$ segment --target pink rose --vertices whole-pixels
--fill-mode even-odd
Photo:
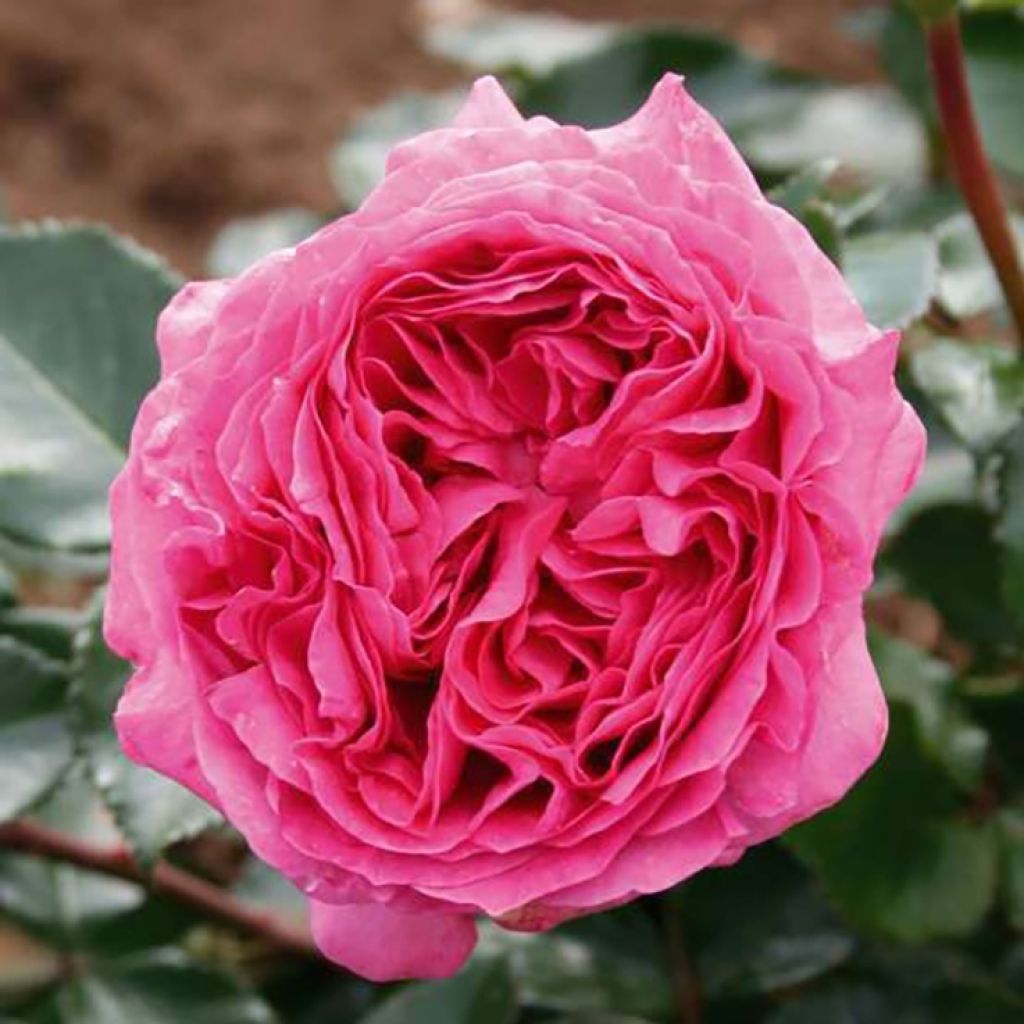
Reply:
[[[745,850],[837,800],[879,754],[887,713],[865,645],[861,602],[884,520],[911,484],[923,454],[923,429],[892,383],[898,336],[869,326],[839,274],[793,217],[767,202],[723,132],[669,75],[633,119],[601,132],[522,119],[493,79],[480,80],[454,125],[404,143],[391,154],[387,178],[359,211],[233,280],[187,285],[163,314],[158,333],[164,376],[140,409],[127,465],[112,490],[115,540],[106,633],[111,646],[138,665],[116,715],[126,751],[216,804],[261,856],[310,895],[314,936],[327,955],[373,979],[451,974],[470,954],[480,913],[511,929],[537,929],[673,885],[704,867],[734,862]]]

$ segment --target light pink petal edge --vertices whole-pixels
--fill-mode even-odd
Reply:
[[[310,900],[313,937],[321,951],[332,960],[372,981],[381,982],[410,978],[441,978],[454,974],[468,958],[476,943],[475,923],[469,915],[422,912],[406,914],[377,903],[338,905]]]

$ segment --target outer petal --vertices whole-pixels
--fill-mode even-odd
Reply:
[[[694,178],[708,182],[726,182],[750,196],[761,197],[760,189],[742,157],[715,119],[689,96],[679,75],[667,72],[657,84],[646,102],[634,116],[616,126],[591,133],[603,148],[646,147],[657,149],[672,161],[683,165]]]
[[[476,80],[465,103],[453,121],[453,126],[464,129],[514,127],[522,123],[523,119],[512,101],[494,76],[485,76]]]
[[[194,686],[179,661],[177,625],[174,616],[174,597],[159,567],[167,537],[181,526],[182,512],[173,501],[155,507],[148,497],[138,454],[132,456],[111,489],[111,514],[114,530],[110,580],[105,608],[104,635],[110,648],[138,665],[122,696],[114,719],[120,739],[129,757],[175,779],[215,805],[215,798],[198,765],[192,733],[194,710]],[[147,399],[137,421],[132,445],[142,448],[164,404],[159,391]]]
[[[859,601],[851,601],[831,612],[828,625],[833,638],[817,690],[817,712],[805,750],[799,781],[798,806],[794,821],[805,818],[839,799],[879,756],[887,730],[887,706],[866,644],[864,618]]]
[[[790,805],[778,815],[750,818],[738,801],[732,806],[750,831],[730,848],[741,849],[776,835],[839,800],[877,759],[887,732],[887,705],[867,648],[861,603],[858,597],[821,614],[821,662],[818,676],[810,683],[817,705],[794,777],[786,778],[788,766],[781,766],[782,785],[792,793]],[[740,801],[750,793],[750,781],[741,780]],[[765,786],[758,787],[763,802]]]
[[[162,650],[152,665],[139,669],[130,680],[119,702],[115,717],[117,733],[124,750],[132,759],[174,779],[216,807],[220,805],[198,764],[192,732],[193,702],[191,686],[183,681],[181,667]]]
[[[455,155],[451,147],[461,145],[465,148],[474,145],[474,139],[489,154],[494,165],[499,166],[529,158],[531,131],[512,101],[494,77],[486,76],[476,80],[463,105],[450,124],[418,135],[395,146],[388,155],[385,173],[390,176],[412,163],[442,153],[447,156]],[[503,139],[502,132],[511,134],[518,144],[510,148],[506,143],[495,147],[485,140],[497,133]],[[446,168],[439,180],[459,177],[459,164]],[[465,158],[466,152],[459,152],[458,159]]]
[[[173,298],[161,314],[157,329],[157,339],[161,357],[163,375],[167,376],[203,353],[214,326],[216,310],[233,282],[226,280],[187,283]]]
[[[727,227],[747,242],[754,259],[749,300],[755,304],[754,313],[774,315],[807,332],[826,362],[844,359],[861,351],[881,335],[871,326],[838,269],[819,248],[805,227],[789,213],[759,197],[755,199],[722,182],[712,182],[707,185],[700,212],[712,222]],[[690,202],[700,202],[698,193]]]
[[[404,914],[381,904],[337,905],[310,900],[313,937],[326,956],[369,980],[380,982],[409,978],[431,978],[446,977],[456,972],[468,958],[476,943],[476,931],[473,919],[469,915],[426,912]]]
[[[635,837],[608,868],[591,879],[551,894],[543,901],[554,907],[584,909],[615,904],[638,895],[660,891],[677,884],[714,862],[728,846],[726,831],[714,810],[710,810],[697,818],[661,835]]]
[[[890,331],[854,357],[835,364],[830,369],[834,380],[853,397],[852,418],[857,440],[842,462],[824,475],[829,485],[849,509],[861,509],[869,542],[876,545],[886,522],[896,506],[912,487],[923,464],[926,446],[926,431],[914,411],[894,387],[893,376],[900,337],[898,332]]]

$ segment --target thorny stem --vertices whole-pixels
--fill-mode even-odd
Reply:
[[[319,959],[320,955],[308,934],[273,915],[247,906],[218,887],[164,861],[157,863],[150,874],[142,871],[124,847],[102,848],[34,821],[17,821],[0,826],[0,848],[17,851],[82,868],[135,883],[155,894],[173,899],[214,921],[263,940],[273,947],[306,957]]]
[[[924,24],[930,67],[944,134],[961,192],[972,215],[1008,302],[1020,340],[1024,344],[1024,276],[1006,205],[1002,199],[994,172],[986,157],[980,132],[971,102],[958,15],[955,9],[950,13]]]

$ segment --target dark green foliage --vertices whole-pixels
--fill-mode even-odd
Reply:
[[[73,682],[71,694],[74,727],[82,755],[92,778],[138,858],[148,865],[167,846],[195,835],[220,820],[219,816],[205,803],[176,783],[130,762],[120,748],[112,728],[112,719],[118,699],[131,673],[130,665],[109,651],[101,635],[103,599],[100,593],[86,623],[77,635],[71,673]]]
[[[15,817],[29,808],[54,785],[66,769],[72,758],[72,743],[67,714],[67,678],[61,666],[39,651],[11,637],[0,635],[0,778],[4,779],[0,792],[0,822]]]
[[[157,316],[179,281],[153,255],[101,228],[47,224],[0,229],[0,436],[0,534],[24,543],[63,548],[99,548],[107,541],[106,491],[122,460],[139,401],[157,377],[158,363],[152,334]]]
[[[368,1024],[432,1024],[443,1021],[447,1024],[476,1024],[479,1020],[491,1024],[513,1024],[518,1015],[515,994],[507,966],[501,958],[480,958],[453,978],[431,983],[422,982],[410,984],[386,1000],[363,1020]]]
[[[979,656],[991,660],[1008,651],[1012,638],[1012,622],[1001,596],[1000,552],[994,536],[994,517],[978,504],[958,503],[932,506],[914,517],[890,547],[884,561],[900,573],[910,591],[931,601],[941,614],[952,633],[972,646]]]

